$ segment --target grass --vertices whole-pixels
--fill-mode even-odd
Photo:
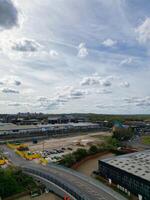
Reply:
[[[106,141],[107,139],[111,138],[110,134],[109,136],[99,135],[91,135],[91,137],[96,138],[100,140]]]
[[[150,136],[143,136],[142,139],[142,143],[146,145],[150,145]]]

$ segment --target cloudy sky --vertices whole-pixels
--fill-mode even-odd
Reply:
[[[150,1],[146,0],[60,0],[0,0],[0,87],[0,113],[35,112],[58,113],[83,112],[110,113],[115,114],[150,113],[150,9]]]

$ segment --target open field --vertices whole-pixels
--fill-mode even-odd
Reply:
[[[150,145],[150,136],[143,136],[142,139],[142,143],[146,145]]]
[[[42,148],[49,150],[60,148],[66,148],[70,147],[74,150],[75,150],[80,147],[87,147],[93,144],[100,144],[106,136],[110,136],[112,134],[108,132],[98,132],[96,133],[90,133],[86,135],[66,137],[67,138],[62,138],[48,139],[43,141],[39,141],[38,144],[34,144],[30,142],[28,144],[31,150],[34,151],[40,151],[44,149]]]
[[[101,144],[105,139],[105,138],[110,136],[112,134],[108,132],[98,132],[96,133],[90,133],[85,135],[81,135],[73,136],[62,138],[53,138],[41,141],[37,141],[39,142],[37,144],[33,144],[32,142],[27,143],[31,152],[37,153],[39,154],[49,162],[56,162],[60,160],[64,155],[71,153],[75,151],[79,148],[82,148],[89,149],[90,146],[95,145]]]

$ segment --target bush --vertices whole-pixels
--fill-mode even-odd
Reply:
[[[23,174],[22,171],[19,171],[14,169],[8,168],[10,169],[0,169],[0,196],[3,198],[5,198],[13,195],[24,191],[26,190],[28,186],[35,186],[35,185],[32,178],[28,176]]]
[[[115,138],[108,138],[107,142],[107,146],[110,147],[107,149],[114,149],[120,146],[120,142]]]
[[[96,145],[92,145],[89,149],[89,151],[88,151],[90,155],[92,155],[98,153],[99,151],[98,147]]]
[[[87,150],[82,148],[80,148],[76,150],[73,154],[77,162],[78,161],[79,161],[88,155]]]
[[[2,198],[7,197],[22,191],[23,189],[17,182],[12,171],[10,170],[2,170],[1,168],[0,173],[0,195]]]
[[[71,154],[69,154],[65,155],[61,161],[59,161],[59,164],[61,164],[67,167],[71,167],[72,165],[86,157],[88,154],[87,150],[82,148],[77,149],[75,152],[74,152]]]
[[[75,155],[74,157],[73,154],[67,154],[67,156],[66,154],[60,162],[59,160],[59,164],[61,164],[67,167],[69,167],[73,165],[76,161]]]
[[[106,151],[117,150],[117,147],[121,145],[120,144],[119,141],[115,138],[110,137],[106,139],[104,143],[99,146],[93,145],[88,149],[90,150],[88,150],[81,148],[77,149],[76,151],[71,154],[65,155],[61,161],[59,161],[59,164],[61,164],[67,167],[70,167],[77,162],[81,161],[81,160],[90,155],[94,155],[94,154]]]

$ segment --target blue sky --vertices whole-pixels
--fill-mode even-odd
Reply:
[[[150,2],[146,0],[54,0],[0,0],[0,72],[1,76],[0,85],[0,113],[32,112],[60,113],[81,112],[89,112],[119,114],[132,114],[136,113],[143,114],[150,113],[150,51]]]

